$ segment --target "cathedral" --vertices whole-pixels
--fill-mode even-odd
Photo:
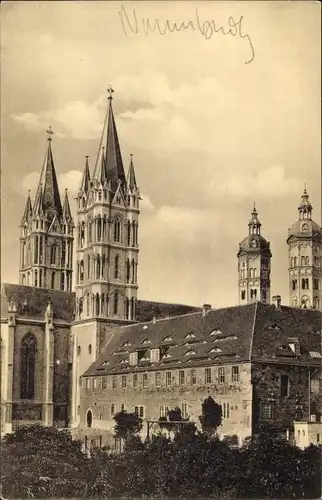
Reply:
[[[292,225],[287,238],[289,253],[289,306],[282,305],[280,296],[271,297],[271,246],[263,234],[255,205],[248,226],[248,234],[238,247],[238,306],[215,310],[209,304],[199,307],[138,300],[138,289],[140,193],[132,154],[124,168],[113,108],[112,89],[109,90],[107,110],[96,161],[92,169],[87,156],[77,197],[77,211],[73,218],[66,190],[62,199],[57,180],[51,127],[47,132],[47,150],[33,203],[29,192],[21,221],[19,285],[3,283],[1,290],[1,434],[11,432],[19,426],[36,422],[75,429],[86,439],[112,435],[113,415],[122,408],[136,412],[147,421],[164,416],[169,408],[180,405],[183,415],[197,420],[202,399],[212,393],[223,406],[222,436],[236,435],[240,442],[259,428],[262,419],[283,419],[288,433],[301,405],[302,418],[320,420],[322,401],[319,387],[321,374],[322,264],[322,229],[312,219],[312,206],[305,188],[298,210],[298,220]],[[265,385],[265,375],[274,383]],[[71,291],[74,271],[75,291]],[[284,408],[280,399],[288,399]],[[74,244],[77,258],[73,262]]]

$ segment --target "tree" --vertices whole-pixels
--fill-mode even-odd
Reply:
[[[211,396],[207,397],[202,404],[202,414],[199,418],[202,428],[203,432],[210,437],[216,432],[217,428],[221,425],[222,421],[222,409],[221,405],[217,404]]]
[[[79,441],[73,440],[69,430],[59,430],[53,427],[46,427],[38,425],[22,426],[13,433],[5,435],[1,443],[1,481],[5,496],[22,498],[26,496],[43,497],[59,497],[82,494],[87,490],[91,474],[96,475],[88,465],[89,461],[82,451],[82,445]]]
[[[115,414],[113,418],[115,422],[114,430],[115,432],[115,437],[120,438],[125,440],[125,441],[137,434],[142,430],[143,424],[142,419],[135,413],[128,413],[124,410],[123,410]]]

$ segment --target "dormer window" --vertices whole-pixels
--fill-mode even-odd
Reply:
[[[162,359],[166,359],[171,358],[171,354],[169,353],[168,353],[164,355]]]
[[[222,352],[222,350],[218,348],[214,348],[210,350],[209,353],[217,353]]]
[[[102,362],[101,367],[104,367],[109,365],[109,362],[106,360]]]
[[[250,245],[252,248],[256,248],[257,246],[257,241],[254,239],[252,239],[250,243]]]
[[[195,351],[190,350],[186,352],[185,355],[186,356],[191,355],[195,355],[196,354]]]
[[[164,338],[164,342],[172,341],[172,338],[169,336]]]
[[[215,330],[211,331],[209,335],[213,336],[215,335],[219,335],[223,333],[218,329],[213,329]]]
[[[130,341],[126,341],[123,345],[122,347],[127,347],[132,345]]]
[[[151,341],[148,339],[146,339],[142,341],[142,345],[151,344]]]
[[[300,341],[299,343],[298,339],[290,339],[290,341],[288,345],[295,355],[299,355],[301,354]]]
[[[280,327],[276,324],[274,324],[268,327],[268,328],[272,330],[280,330]]]
[[[120,362],[120,364],[128,364],[128,360],[126,359],[122,359]]]
[[[307,223],[303,223],[305,224],[302,224],[302,232],[305,233],[309,232],[309,225]]]
[[[194,339],[195,337],[196,336],[192,333],[190,333],[186,335],[185,338],[186,339]]]

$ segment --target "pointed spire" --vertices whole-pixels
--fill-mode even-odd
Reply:
[[[81,183],[80,188],[80,192],[84,192],[87,193],[90,186],[90,181],[91,181],[90,177],[89,160],[88,162],[89,156],[86,156],[85,166],[84,169]]]
[[[108,99],[109,103],[104,125],[97,160],[94,170],[93,179],[101,182],[100,173],[101,175],[102,158],[105,154],[105,168],[107,179],[111,181],[113,189],[116,189],[118,184],[117,181],[125,182],[125,176],[120,148],[113,110],[112,103],[113,98],[112,97],[113,90],[110,86],[108,90],[109,95]],[[104,153],[101,146],[105,147]]]
[[[30,190],[28,190],[28,194],[27,198],[24,213],[21,222],[21,226],[22,226],[27,222],[28,222],[32,215],[32,205],[30,195]]]
[[[260,234],[260,230],[261,224],[258,218],[258,213],[256,209],[255,203],[254,201],[254,205],[253,210],[251,214],[251,218],[248,224],[249,228],[249,233],[252,234]]]
[[[51,145],[53,132],[52,133],[51,127],[47,130],[48,138],[48,146],[43,167],[41,173],[35,199],[34,210],[41,194],[42,194],[42,203],[44,212],[47,213],[48,220],[52,220],[56,213],[59,218],[62,214],[62,208],[57,179],[54,163]]]
[[[33,215],[38,216],[43,216],[44,214],[44,200],[43,187],[42,183],[40,183],[37,190],[36,196],[34,202],[33,211]]]
[[[137,189],[137,185],[136,180],[134,167],[133,162],[133,154],[130,154],[130,162],[127,179],[127,185],[131,192],[132,191]]]
[[[68,191],[69,190],[65,189],[65,194],[63,206],[63,218],[66,222],[70,222],[72,219],[72,218],[69,201],[68,196]]]

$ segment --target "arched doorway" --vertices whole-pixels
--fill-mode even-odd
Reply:
[[[91,428],[92,424],[92,411],[90,410],[88,410],[87,415],[87,427],[90,428]]]

